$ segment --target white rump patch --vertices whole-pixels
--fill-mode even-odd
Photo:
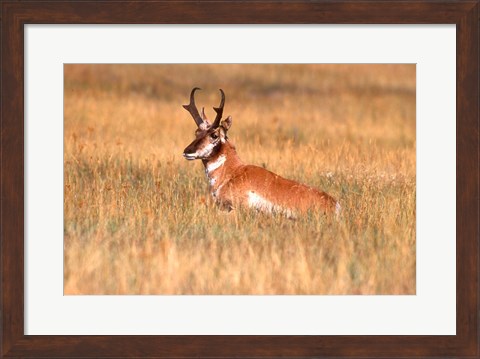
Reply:
[[[221,155],[213,162],[209,162],[206,168],[208,174],[214,171],[220,167],[224,164],[226,160],[226,156],[225,155]]]
[[[249,207],[254,208],[262,212],[267,213],[283,213],[289,217],[293,217],[293,213],[289,210],[282,207],[267,200],[253,191],[248,191],[248,203]]]
[[[248,194],[248,204],[249,206],[264,212],[268,212],[271,213],[273,209],[274,205],[273,204],[257,194],[255,192],[249,191]]]

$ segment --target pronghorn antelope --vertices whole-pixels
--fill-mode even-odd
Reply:
[[[289,217],[293,217],[311,210],[329,213],[340,211],[340,205],[335,199],[326,193],[300,183],[283,178],[261,167],[245,164],[240,160],[233,144],[229,141],[227,133],[232,124],[232,116],[222,120],[225,97],[224,92],[220,88],[221,96],[221,101],[218,108],[214,108],[216,116],[212,124],[207,118],[203,107],[201,116],[195,104],[194,95],[199,88],[193,88],[190,95],[190,103],[183,106],[193,118],[197,126],[194,141],[185,148],[183,155],[187,160],[201,159],[204,165],[210,191],[217,204],[229,210],[233,209],[238,206],[249,207],[265,213],[280,213]]]

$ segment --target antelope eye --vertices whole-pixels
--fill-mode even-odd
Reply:
[[[217,139],[218,138],[218,134],[215,132],[214,132],[209,136],[213,139]]]

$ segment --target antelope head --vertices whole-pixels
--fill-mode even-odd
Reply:
[[[222,89],[220,89],[221,95],[221,101],[219,107],[214,107],[216,114],[215,120],[211,124],[205,114],[204,108],[202,108],[202,114],[200,115],[196,106],[194,96],[196,90],[200,89],[196,87],[192,89],[190,96],[190,103],[182,106],[190,113],[197,126],[195,133],[195,140],[184,149],[183,156],[188,160],[193,160],[198,159],[207,160],[216,154],[220,149],[223,143],[227,142],[227,132],[232,123],[232,119],[230,115],[224,120],[222,120],[224,103],[225,103],[225,95]]]

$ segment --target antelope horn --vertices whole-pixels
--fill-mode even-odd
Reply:
[[[201,114],[201,116],[204,122],[208,123],[208,119],[205,113],[205,109],[206,108],[202,107]]]
[[[200,127],[203,123],[204,122],[199,113],[197,108],[196,107],[194,98],[194,94],[196,90],[200,90],[200,88],[196,87],[192,89],[190,96],[190,103],[187,105],[183,105],[183,106],[191,115],[198,127]]]
[[[225,101],[225,95],[222,89],[219,89],[221,93],[221,100],[220,104],[218,108],[213,108],[217,114],[212,126],[214,128],[218,127],[220,123],[220,121],[223,115],[223,109]]]

